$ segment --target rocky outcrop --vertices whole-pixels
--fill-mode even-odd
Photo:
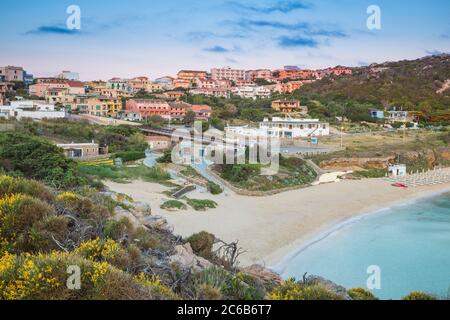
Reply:
[[[140,223],[144,226],[151,229],[155,229],[167,231],[172,232],[173,230],[172,226],[171,226],[165,218],[161,216],[145,216],[140,219]]]
[[[258,279],[266,286],[273,286],[280,285],[283,281],[283,280],[280,275],[269,270],[260,265],[254,265],[247,267],[246,267],[239,270],[243,273],[248,274]]]
[[[437,163],[436,155],[435,154],[433,150],[427,149],[428,150],[418,151],[412,151],[406,152],[401,155],[401,161],[406,162],[413,162],[421,159],[425,159],[428,167],[430,168],[434,167]]]
[[[358,171],[368,169],[385,169],[391,164],[395,162],[397,156],[393,155],[392,156],[372,158],[337,158],[329,160],[323,161],[320,163],[320,167],[325,170],[344,171]]]
[[[173,264],[182,269],[189,269],[193,272],[198,272],[209,268],[213,266],[211,262],[205,259],[194,254],[190,244],[188,243],[183,245],[179,245],[174,248],[175,252],[173,255],[168,258],[169,263]]]

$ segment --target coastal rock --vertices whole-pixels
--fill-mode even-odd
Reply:
[[[239,270],[243,273],[248,274],[258,279],[264,283],[264,285],[266,285],[273,286],[282,284],[283,280],[280,275],[266,268],[260,265],[253,265],[248,267],[246,267]]]
[[[114,213],[115,211],[115,214],[113,218],[114,220],[119,221],[124,218],[127,218],[133,226],[133,227],[137,228],[141,226],[141,222],[129,211],[124,209],[121,207],[116,207]]]
[[[310,275],[312,276],[308,276],[305,280],[305,283],[312,285],[319,285],[329,291],[341,296],[346,300],[352,300],[352,299],[348,294],[347,289],[342,286],[338,285],[331,281],[325,279],[321,277]]]
[[[213,264],[207,260],[194,254],[190,244],[188,243],[183,245],[179,245],[174,248],[175,254],[168,258],[170,263],[176,265],[181,268],[186,269],[190,269],[194,272],[198,272],[209,268],[213,266]]]
[[[142,218],[141,217],[140,221],[144,226],[149,228],[152,229],[156,229],[168,231],[172,232],[172,228],[168,223],[166,219],[160,216],[147,216]]]
[[[151,215],[152,212],[151,209],[150,205],[140,202],[136,202],[132,204],[133,208],[132,210],[135,215],[143,217]]]

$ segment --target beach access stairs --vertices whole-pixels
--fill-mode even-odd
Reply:
[[[176,199],[180,199],[181,198],[188,193],[193,191],[196,190],[196,186],[194,185],[188,185],[186,186],[172,194],[172,197]]]

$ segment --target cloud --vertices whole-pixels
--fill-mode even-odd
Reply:
[[[432,55],[434,56],[448,54],[450,53],[449,51],[432,50],[425,50],[425,51],[428,55]]]
[[[287,23],[271,21],[263,20],[253,20],[243,19],[237,22],[238,26],[248,31],[256,31],[262,28],[269,28],[282,31],[298,32],[302,32],[309,36],[318,36],[339,38],[348,37],[348,35],[335,26],[329,29],[320,28],[316,25],[311,24],[302,22],[298,23]]]
[[[26,34],[38,35],[47,34],[68,35],[77,35],[81,34],[81,31],[76,29],[72,30],[68,29],[66,26],[62,25],[42,25],[44,26],[40,26],[35,29],[26,32]]]
[[[312,38],[300,37],[293,37],[283,36],[278,38],[278,44],[279,46],[284,48],[295,47],[302,47],[317,48],[320,44],[318,40]]]
[[[230,50],[221,46],[215,46],[211,47],[203,49],[203,51],[211,52],[216,53],[226,53],[230,51]]]
[[[232,1],[226,3],[227,6],[241,10],[253,12],[257,13],[268,14],[276,12],[289,13],[296,10],[305,9],[311,9],[312,5],[308,3],[299,0],[295,1],[288,1],[278,1],[268,6],[256,6],[246,5],[238,2]]]

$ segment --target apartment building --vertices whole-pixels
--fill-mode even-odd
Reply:
[[[245,70],[241,69],[233,69],[229,67],[225,68],[215,68],[211,69],[211,78],[214,80],[228,80],[236,82],[236,81],[241,80],[245,80],[245,76],[246,74]]]
[[[72,95],[76,95],[85,94],[85,87],[83,82],[77,81],[66,80],[51,78],[42,78],[37,80],[36,84],[29,86],[29,94],[33,96],[41,97],[45,97],[45,92],[50,89],[68,89],[68,94]]]
[[[317,119],[301,119],[283,118],[275,117],[270,120],[269,118],[265,118],[260,124],[260,129],[267,131],[268,136],[275,137],[290,139],[313,137],[328,136],[330,133],[330,127],[329,123],[322,122]]]
[[[177,75],[177,79],[180,79],[185,80],[189,82],[193,82],[197,79],[203,79],[208,77],[208,75],[206,71],[186,70],[180,70]]]
[[[243,86],[239,87],[235,87],[231,89],[231,93],[242,98],[248,98],[256,100],[256,99],[261,98],[269,98],[271,94],[271,90],[270,89],[263,86]]]
[[[274,100],[271,105],[272,109],[278,112],[287,113],[301,112],[302,111],[302,107],[301,106],[300,101],[296,100]]]
[[[5,79],[3,80],[6,81],[11,82],[20,81],[24,81],[24,73],[25,73],[22,67],[8,66],[4,67],[0,67],[0,76]]]
[[[245,72],[245,80],[251,81],[254,82],[258,79],[262,79],[267,81],[271,81],[273,78],[272,71],[268,69],[259,69],[257,70],[249,70]]]
[[[128,79],[115,78],[111,78],[113,79],[108,80],[106,86],[107,84],[107,88],[115,90],[129,94],[131,94],[133,93],[133,89],[131,85],[130,84]]]
[[[148,86],[150,82],[148,78],[143,76],[139,77],[137,77],[132,79],[128,82],[131,87],[133,93],[136,93],[140,91],[147,91]]]
[[[140,114],[141,118],[147,118],[153,116],[159,116],[168,119],[183,119],[186,115],[188,111],[193,111],[198,119],[209,119],[212,113],[211,107],[204,105],[192,105],[188,103],[178,101],[174,102],[169,102],[161,100],[143,99],[129,99],[127,102],[123,116],[128,118],[130,116],[135,118],[136,114]]]
[[[188,92],[193,95],[201,95],[214,97],[218,97],[229,98],[230,94],[230,89],[214,88],[211,89],[207,88],[198,88],[196,89],[192,89]]]
[[[273,74],[275,79],[282,81],[282,80],[293,79],[315,79],[319,78],[319,74],[317,71],[313,70],[307,70],[287,69],[283,69],[279,70],[275,70]]]
[[[56,78],[67,80],[75,81],[79,81],[80,79],[80,78],[79,74],[74,72],[68,71],[62,71],[61,73],[56,76]]]

